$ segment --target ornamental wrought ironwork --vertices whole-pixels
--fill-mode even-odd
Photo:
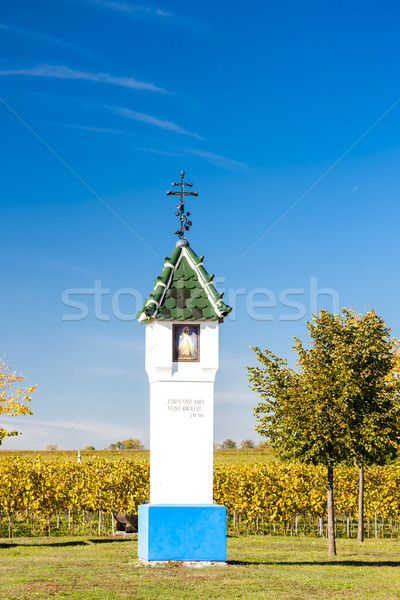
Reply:
[[[192,224],[192,220],[189,220],[190,212],[185,212],[185,196],[198,196],[197,192],[186,191],[185,186],[191,188],[193,184],[191,183],[185,183],[184,181],[185,171],[180,172],[181,179],[179,183],[172,182],[171,187],[180,186],[180,191],[167,191],[166,194],[180,196],[180,203],[176,205],[176,211],[175,215],[179,217],[180,223],[180,228],[175,231],[175,234],[179,236],[179,239],[184,240],[186,239],[185,232],[188,231]]]

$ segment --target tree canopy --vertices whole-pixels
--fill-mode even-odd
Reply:
[[[116,442],[115,444],[110,444],[110,449],[113,450],[124,450],[133,449],[140,450],[144,449],[144,446],[140,440],[136,438],[129,438],[124,440]]]
[[[19,385],[25,377],[18,375],[7,366],[4,360],[0,359],[0,414],[9,417],[28,414],[33,414],[28,404],[31,400],[36,386],[31,386],[24,388]],[[20,434],[15,430],[9,430],[0,425],[0,446],[5,436],[15,436]]]
[[[236,441],[230,438],[228,438],[222,442],[221,447],[223,449],[236,449],[237,447]]]
[[[245,439],[243,439],[240,444],[241,448],[244,449],[253,449],[255,448],[255,444],[254,441],[249,438]]]
[[[262,366],[248,367],[248,377],[252,387],[263,399],[254,409],[257,420],[256,430],[268,439],[271,446],[278,448],[283,458],[299,460],[300,462],[325,465],[328,470],[328,533],[330,537],[330,554],[335,554],[333,531],[333,467],[341,463],[353,464],[362,460],[382,462],[395,453],[399,439],[399,379],[396,370],[396,345],[382,319],[372,310],[365,315],[358,315],[344,308],[341,314],[337,315],[323,310],[306,325],[310,336],[310,347],[306,348],[297,337],[293,349],[298,352],[297,370],[289,368],[286,361],[265,350],[252,348]]]
[[[58,445],[56,444],[47,444],[45,450],[47,451],[51,451],[53,452],[58,450]]]
[[[268,350],[252,347],[262,367],[248,367],[248,376],[253,388],[263,399],[255,408],[257,422],[256,431],[269,439],[270,444],[280,449],[283,458],[294,459],[309,463],[331,465],[341,462],[354,464],[362,454],[365,460],[379,462],[396,453],[400,434],[398,425],[400,413],[399,405],[398,344],[389,337],[389,330],[373,310],[364,315],[358,315],[345,308],[339,316],[326,311],[322,311],[306,325],[311,338],[309,349],[305,347],[297,337],[293,349],[298,353],[297,371],[287,366],[287,361],[276,356]]]
[[[336,341],[335,361],[341,371],[343,391],[348,411],[348,424],[352,434],[350,449],[352,463],[384,464],[396,456],[400,439],[399,364],[399,343],[390,336],[390,330],[379,316],[372,309],[364,315],[349,311],[344,311],[340,319],[341,332]]]

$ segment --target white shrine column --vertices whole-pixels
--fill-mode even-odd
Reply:
[[[218,340],[219,326],[231,310],[223,301],[213,284],[213,275],[208,274],[203,265],[204,257],[197,255],[190,247],[185,234],[191,225],[184,207],[185,196],[198,194],[185,189],[193,185],[184,182],[184,173],[181,171],[181,182],[172,186],[180,186],[181,192],[172,191],[167,194],[182,196],[177,214],[180,220],[179,239],[170,256],[165,258],[163,268],[137,317],[146,327],[146,368],[150,385],[150,503],[139,506],[139,524],[138,557],[152,561],[185,560],[226,561],[226,507],[213,504],[213,438],[214,382],[218,366]]]
[[[160,322],[154,321],[146,324],[146,368],[150,385],[150,504],[213,504],[213,437],[214,381],[218,366],[218,321],[200,322],[191,321],[190,325],[200,325],[200,356],[198,362],[173,362],[172,352],[173,338],[173,324],[185,325],[181,322]]]

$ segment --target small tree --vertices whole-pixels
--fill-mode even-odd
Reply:
[[[359,469],[358,528],[358,542],[364,542],[364,465],[384,464],[395,458],[400,440],[400,412],[399,391],[400,379],[399,343],[389,337],[390,333],[383,320],[372,309],[364,315],[357,314],[352,310],[343,310],[340,320],[341,326],[341,335],[336,341],[336,360],[342,372],[343,393],[348,407],[349,425],[352,434],[350,451]]]
[[[95,447],[94,446],[85,444],[83,448],[84,451],[91,451],[95,450]]]
[[[226,440],[222,442],[221,447],[223,449],[233,449],[237,448],[237,445],[235,441],[229,438],[226,439]]]
[[[241,445],[240,443],[242,449],[251,449],[255,448],[255,443],[250,439],[245,439],[241,441]]]
[[[132,449],[143,450],[144,446],[140,440],[136,438],[130,438],[125,440],[119,441],[114,444],[110,444],[109,449],[112,450],[123,450]]]
[[[130,438],[122,441],[122,446],[124,450],[130,449],[143,450],[144,446],[140,439],[134,438]]]
[[[22,375],[18,375],[5,365],[4,360],[0,359],[0,415],[5,415],[9,417],[28,414],[33,414],[29,407],[26,403],[31,401],[36,386],[30,386],[25,388],[18,386],[24,378]],[[0,446],[4,437],[20,435],[18,431],[14,430],[9,431],[0,425]]]
[[[359,536],[362,532],[363,462],[383,462],[392,456],[400,438],[399,379],[395,370],[394,342],[388,338],[389,331],[373,310],[362,316],[344,309],[339,316],[323,310],[307,324],[312,346],[306,350],[298,338],[294,347],[298,354],[298,373],[288,368],[287,363],[270,352],[253,348],[263,367],[248,367],[248,376],[254,390],[264,399],[254,408],[258,423],[255,430],[269,438],[271,445],[279,449],[284,458],[295,459],[305,463],[322,464],[327,467],[328,549],[330,557],[335,554],[333,487],[334,481],[334,467],[341,463],[360,464],[360,515]]]
[[[337,333],[338,324],[334,316],[326,311],[321,311],[307,327],[310,334],[312,347],[306,351],[298,339],[294,348],[298,353],[299,373],[287,367],[287,362],[267,350],[263,351],[258,348],[252,348],[263,367],[247,367],[249,380],[252,388],[261,396],[262,400],[255,408],[258,433],[269,438],[271,445],[279,450],[283,458],[300,460],[300,462],[325,465],[327,469],[328,550],[329,556],[336,556],[333,495],[334,475],[334,467],[348,458],[350,434],[345,417],[344,405],[340,381],[341,377],[332,354],[334,337]]]
[[[58,449],[58,445],[56,444],[49,444],[47,445],[46,446],[46,451],[57,451]]]

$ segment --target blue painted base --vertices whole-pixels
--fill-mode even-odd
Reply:
[[[139,506],[138,535],[138,557],[146,560],[211,561],[226,561],[226,507],[217,505],[158,505],[146,504]]]

